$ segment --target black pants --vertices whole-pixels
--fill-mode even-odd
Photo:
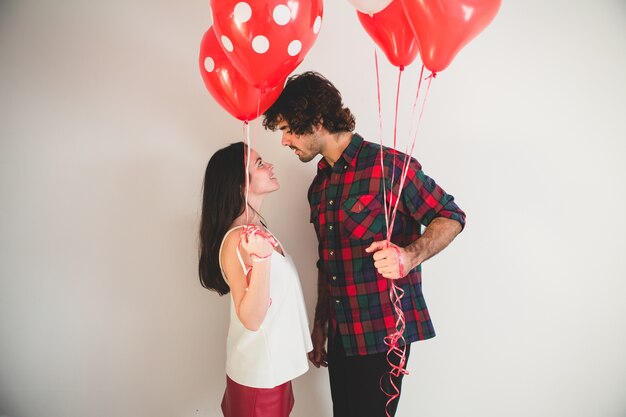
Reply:
[[[391,370],[385,353],[362,356],[346,356],[339,334],[334,334],[333,341],[329,343],[328,364],[334,417],[386,417],[385,407],[389,397],[381,389],[381,384],[386,392],[391,393],[395,392],[390,384],[388,374],[381,381],[381,377]],[[398,405],[399,396],[390,404],[388,409],[390,416],[394,416]],[[394,384],[400,390],[403,374],[398,377],[393,377]],[[407,362],[410,352],[410,343],[406,348],[406,356]],[[395,364],[396,356],[392,355],[391,359]]]

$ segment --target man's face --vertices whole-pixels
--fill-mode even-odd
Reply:
[[[292,132],[287,122],[283,120],[277,124],[278,129],[282,132],[281,143],[283,146],[287,146],[291,148],[302,162],[308,162],[315,158],[320,152],[320,137],[319,133],[297,135]]]

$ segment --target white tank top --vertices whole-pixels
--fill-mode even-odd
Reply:
[[[233,380],[242,385],[259,388],[272,388],[291,380],[305,373],[309,367],[306,353],[313,349],[308,324],[307,314],[297,271],[292,260],[283,248],[284,256],[274,250],[271,258],[270,281],[270,295],[272,302],[258,331],[251,331],[245,328],[239,319],[231,295],[230,320],[227,342],[226,374]],[[228,234],[239,227],[235,227],[226,233],[219,250],[220,269],[222,247]],[[222,269],[222,274],[228,283],[228,280]]]

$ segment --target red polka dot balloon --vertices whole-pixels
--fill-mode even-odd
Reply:
[[[213,26],[218,40],[226,55],[233,65],[249,83],[260,89],[271,88],[283,80],[298,66],[315,42],[321,27],[323,11],[323,0],[210,0],[213,16]]]
[[[203,37],[200,45],[199,62],[200,71],[207,90],[222,107],[237,119],[244,121],[249,121],[253,120],[269,108],[283,90],[284,80],[273,88],[269,88],[263,93],[258,89],[247,82],[232,65],[225,55],[220,46],[212,28],[209,28]]]

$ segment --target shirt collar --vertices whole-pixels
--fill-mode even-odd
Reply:
[[[340,157],[334,165],[346,165],[355,166],[356,162],[356,158],[363,142],[363,138],[357,133],[353,133],[352,137],[349,144],[344,150]],[[323,172],[325,173],[330,171],[331,167],[329,163],[322,157],[318,163],[318,173]]]

